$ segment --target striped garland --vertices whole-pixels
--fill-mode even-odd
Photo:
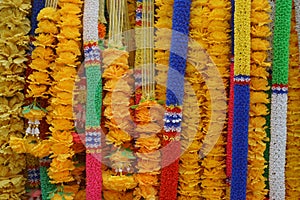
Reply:
[[[178,174],[179,165],[180,147],[179,137],[181,132],[182,108],[184,89],[184,78],[186,66],[189,28],[190,12],[191,0],[183,1],[185,0],[175,0],[173,6],[172,31],[171,48],[167,84],[166,103],[165,122],[163,136],[163,145],[165,149],[162,153],[162,165],[163,167],[161,175],[160,196],[160,200],[172,199],[176,199],[177,194]]]
[[[232,175],[230,196],[232,200],[237,200],[246,199],[247,171],[248,142],[248,134],[249,112],[250,89],[249,85],[250,79],[250,22],[251,0],[242,0],[238,1],[235,1],[234,24],[234,52],[240,52],[235,54],[234,77],[234,117],[233,122],[232,145]]]
[[[85,58],[84,63],[86,71],[87,83],[87,93],[85,134],[86,156],[86,200],[102,200],[102,182],[101,159],[101,136],[100,125],[102,89],[100,62],[100,50],[98,44],[98,17],[99,1],[90,0],[86,0],[84,5],[83,26],[83,31],[84,53]]]
[[[280,200],[285,199],[285,169],[287,129],[286,125],[287,109],[287,96],[288,72],[289,50],[290,27],[292,4],[292,0],[276,0],[275,5],[275,20],[274,37],[273,46],[274,56],[273,61],[272,84],[271,109],[271,131],[269,169],[270,199],[273,200]]]

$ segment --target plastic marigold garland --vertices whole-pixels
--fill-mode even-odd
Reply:
[[[299,93],[300,88],[299,59],[299,46],[298,48],[299,40],[298,42],[299,36],[295,29],[298,24],[295,20],[295,15],[298,11],[296,9],[296,3],[292,13],[291,32],[290,36],[289,59],[289,90],[288,95],[287,118],[287,140],[286,159],[285,172],[286,195],[286,199],[297,199],[300,195],[300,175],[299,171],[300,161],[299,157],[300,153],[300,141],[299,143],[300,134],[299,130],[300,124],[299,120],[300,118],[300,114],[299,110],[300,106]]]
[[[135,142],[135,146],[137,149],[136,155],[137,157],[137,165],[136,167],[138,171],[135,177],[136,182],[137,180],[138,186],[135,188],[134,195],[137,199],[143,198],[146,199],[154,199],[158,198],[158,191],[159,181],[158,176],[160,172],[160,151],[158,150],[160,146],[160,139],[157,135],[162,125],[162,120],[161,116],[163,111],[157,102],[152,100],[143,100],[137,105],[135,119],[137,123],[137,127],[136,129],[139,136]]]
[[[21,107],[24,103],[24,97],[23,93],[24,87],[24,80],[23,76],[25,71],[26,63],[28,60],[26,56],[26,52],[29,48],[29,38],[28,34],[30,30],[30,22],[27,17],[31,8],[30,1],[2,0],[4,1],[0,1],[0,9],[1,21],[0,26],[1,30],[0,35],[0,50],[0,102],[1,106],[0,111],[0,152],[0,199],[21,199],[23,194],[25,193],[25,177],[21,174],[25,167],[26,162],[24,155],[18,154],[9,146],[10,137],[21,137],[24,130],[24,122],[22,116],[22,111]]]
[[[225,161],[226,157],[225,153],[227,128],[227,123],[226,114],[228,110],[227,94],[224,89],[228,87],[229,85],[230,48],[230,37],[229,33],[231,14],[229,1],[224,0],[222,1],[211,1],[205,5],[203,13],[204,19],[202,23],[202,26],[207,28],[208,32],[207,35],[203,33],[202,38],[197,38],[201,41],[199,43],[205,48],[207,56],[209,56],[209,60],[205,61],[207,66],[202,66],[198,69],[202,74],[205,84],[204,88],[206,98],[204,102],[208,107],[202,106],[199,108],[204,111],[206,115],[202,119],[203,125],[200,130],[205,137],[200,151],[200,155],[204,156],[201,165],[204,172],[201,176],[201,197],[207,199],[219,199],[225,197],[226,186]],[[213,63],[220,76],[214,76],[215,72],[210,67]],[[205,19],[209,21],[205,24]],[[203,103],[197,102],[200,105]],[[195,27],[195,34],[197,30]],[[199,94],[199,99],[201,99]]]
[[[72,107],[73,92],[73,88],[75,84],[76,69],[80,63],[78,58],[81,56],[80,47],[81,34],[80,36],[81,22],[80,18],[81,12],[82,2],[80,1],[75,2],[67,0],[61,0],[58,4],[60,8],[58,11],[59,17],[58,28],[59,26],[59,31],[57,35],[58,43],[56,49],[57,56],[55,62],[51,67],[53,80],[50,91],[52,97],[50,100],[50,106],[48,107],[49,115],[47,115],[47,120],[50,125],[51,136],[49,140],[52,144],[50,150],[52,161],[50,165],[48,173],[52,183],[66,183],[74,181],[74,177],[71,173],[75,168],[72,158],[75,152],[72,148],[73,142],[73,137],[72,133],[74,130]],[[49,198],[55,199],[57,195],[65,196],[75,196],[76,190],[75,186],[71,185],[57,189],[63,191],[59,191]],[[67,187],[72,187],[74,191],[69,194],[66,193]]]
[[[123,29],[123,19],[118,19],[118,14],[123,16],[125,9],[125,0],[120,1],[114,1],[109,4],[110,21],[109,28],[108,47],[102,52],[103,62],[103,67],[104,71],[102,76],[104,81],[103,91],[104,93],[103,103],[104,107],[104,118],[103,122],[106,129],[105,139],[106,143],[105,147],[109,149],[110,153],[103,158],[107,158],[109,163],[111,163],[111,168],[106,168],[102,171],[103,177],[103,196],[109,199],[113,197],[127,198],[132,197],[132,189],[136,187],[137,183],[134,179],[132,163],[135,158],[132,153],[131,146],[132,137],[131,137],[134,125],[129,111],[130,99],[132,92],[132,87],[133,79],[132,74],[129,70],[128,61],[129,54],[123,45],[121,33]]]
[[[268,17],[271,8],[268,1],[254,0],[251,4],[253,12],[251,14],[251,40],[253,45],[251,47],[251,70],[250,74],[251,78],[250,89],[250,111],[249,134],[248,149],[249,147],[248,156],[248,168],[247,191],[247,199],[259,199],[264,200],[266,195],[269,194],[265,183],[266,179],[263,175],[266,167],[266,161],[264,157],[264,153],[266,149],[266,141],[268,141],[266,130],[268,128],[265,117],[271,112],[267,106],[270,102],[270,100],[267,92],[271,89],[268,83],[268,75],[269,77],[268,69],[271,65],[271,63],[267,61],[269,47],[270,45],[267,40],[271,33],[270,29],[267,25],[272,21],[267,17],[257,17],[267,15]],[[256,73],[259,71],[264,71],[264,73]],[[266,44],[264,45],[255,45],[257,44]]]

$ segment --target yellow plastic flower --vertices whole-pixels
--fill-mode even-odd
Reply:
[[[9,144],[12,149],[17,153],[27,153],[28,149],[27,148],[28,146],[26,145],[27,141],[25,139],[16,137],[12,136],[14,137],[10,137]]]
[[[42,120],[42,118],[46,116],[45,110],[44,112],[43,110],[36,108],[31,108],[31,109],[27,107],[24,107],[23,112],[24,117],[27,119],[29,119],[33,121],[36,119],[38,120]],[[29,112],[26,111],[30,110],[29,111]]]
[[[60,4],[61,8],[59,11],[62,15],[67,14],[72,14],[76,15],[81,13],[81,7],[77,5],[72,2],[73,3],[62,3]]]
[[[71,52],[75,55],[77,56],[81,55],[80,47],[80,43],[74,40],[61,40],[58,44],[56,49],[56,53],[59,55],[63,52]]]
[[[59,25],[62,27],[67,26],[72,26],[81,27],[81,21],[78,17],[77,15],[68,13],[64,13],[63,18],[62,16],[61,21]]]
[[[38,27],[35,31],[35,33],[42,33],[57,34],[59,30],[58,29],[55,22],[54,22],[47,20],[43,20],[38,23]]]
[[[60,38],[76,40],[81,40],[79,39],[81,35],[81,34],[78,27],[74,26],[62,26],[60,30],[60,33],[58,37],[60,40]]]
[[[37,17],[38,22],[39,21],[46,20],[58,21],[59,19],[59,14],[56,9],[55,9],[52,7],[46,7],[42,9],[39,13]]]
[[[50,146],[51,150],[51,151],[54,155],[53,156],[59,155],[62,156],[63,154],[67,157],[70,157],[74,155],[74,151],[67,145],[64,143],[53,143],[51,147]]]
[[[33,59],[30,65],[31,68],[42,72],[47,72],[47,68],[48,68],[50,63],[48,63],[50,62],[41,58],[36,58],[34,59]],[[40,48],[42,48],[41,46]]]
[[[72,161],[67,159],[63,161],[59,161],[59,159],[55,158],[53,158],[49,169],[49,172],[51,172],[55,173],[60,172],[67,171],[75,169],[75,168]]]
[[[42,158],[49,155],[50,153],[50,149],[52,145],[52,142],[48,140],[44,140],[40,142],[35,146],[34,147],[33,149],[32,147],[31,153],[35,156],[41,158]]]
[[[124,191],[135,188],[137,185],[137,183],[135,181],[133,176],[116,176],[112,175],[108,172],[104,171],[103,176],[103,187],[105,188],[109,188],[110,190],[119,191],[119,192]]]
[[[56,132],[52,132],[52,137],[49,139],[55,143],[60,142],[65,143],[71,146],[72,145],[73,137],[71,132],[67,131],[63,131],[63,132],[58,131]]]
[[[49,34],[42,33],[40,34],[36,37],[36,41],[35,41],[32,43],[36,46],[40,46],[45,47],[45,46],[54,47],[53,43],[55,42],[55,37],[53,35]]]
[[[32,84],[38,84],[49,85],[50,79],[49,75],[47,73],[38,71],[35,71],[29,75],[28,80],[29,78],[29,83]]]
[[[54,53],[52,49],[53,48],[47,48],[49,47],[44,48],[44,47],[39,46],[35,48],[32,53],[31,58],[34,60],[40,58],[42,60],[52,60],[54,57]],[[37,63],[39,63],[38,61]],[[44,66],[43,68],[45,68]]]

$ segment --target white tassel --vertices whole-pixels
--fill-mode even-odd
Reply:
[[[39,125],[40,124],[39,120],[36,119],[34,123],[35,125]]]
[[[37,126],[35,129],[35,134],[38,135],[40,134],[40,132]]]
[[[31,134],[31,126],[27,126],[29,127],[26,129],[26,134]]]
[[[35,133],[35,128],[32,128],[31,130],[31,134],[34,135]]]

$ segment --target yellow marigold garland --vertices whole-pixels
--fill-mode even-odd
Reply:
[[[289,83],[288,100],[287,123],[287,138],[286,161],[286,167],[285,165],[286,172],[286,181],[285,179],[286,186],[286,199],[297,199],[300,195],[300,180],[299,165],[300,161],[299,157],[300,153],[300,147],[299,143],[300,133],[299,134],[300,126],[299,120],[300,118],[300,114],[299,110],[300,106],[299,94],[300,86],[299,81],[300,77],[299,72],[299,57],[298,38],[297,33],[295,29],[296,24],[295,19],[295,9],[294,7],[292,14],[290,48],[289,73]]]
[[[267,129],[265,116],[270,112],[267,106],[270,101],[267,93],[270,89],[268,82],[268,77],[263,73],[257,73],[257,69],[263,70],[268,74],[267,70],[271,65],[267,60],[269,48],[264,48],[263,44],[269,45],[268,38],[271,34],[268,24],[272,21],[268,17],[262,18],[258,16],[268,16],[271,8],[269,4],[268,0],[252,0],[251,5],[252,5],[251,22],[251,38],[252,42],[251,61],[251,70],[250,74],[251,78],[250,89],[250,117],[248,137],[249,137],[248,146],[248,168],[247,191],[247,199],[264,199],[268,192],[266,188],[264,173],[264,169],[266,168],[266,162],[264,155],[266,148],[267,135],[266,130]],[[257,46],[256,43],[261,44]]]
[[[51,86],[50,92],[52,96],[50,100],[49,113],[47,120],[50,125],[51,136],[49,140],[52,144],[50,150],[52,161],[49,169],[48,174],[51,179],[51,183],[66,183],[74,181],[74,178],[72,172],[75,168],[72,158],[75,152],[72,148],[73,142],[72,132],[74,131],[74,119],[72,110],[73,88],[75,86],[76,70],[80,64],[79,60],[81,55],[80,47],[81,35],[81,14],[82,2],[80,1],[75,2],[67,0],[62,0],[58,3],[60,8],[57,12],[59,13],[59,23],[58,21],[59,32],[57,35],[58,43],[56,49],[57,56],[53,65],[51,66],[53,82]],[[75,184],[58,188],[58,192],[50,196],[50,198],[55,199],[59,196],[63,196],[66,198],[74,197],[78,189]]]
[[[162,127],[162,122],[163,110],[161,106],[155,101],[151,100],[146,100],[139,103],[136,109],[136,115],[135,115],[138,128],[136,128],[139,136],[135,142],[135,147],[138,149],[136,154],[138,159],[136,169],[137,167],[138,172],[135,177],[136,182],[137,180],[138,186],[134,192],[134,196],[138,199],[142,198],[147,199],[154,199],[158,198],[158,191],[159,181],[158,176],[160,172],[160,153],[159,149],[160,145],[160,139],[157,135]]]
[[[22,1],[8,0],[4,0],[0,2],[0,14],[1,18],[0,29],[1,29],[0,36],[0,86],[0,102],[1,106],[0,111],[0,192],[0,199],[21,199],[23,194],[25,193],[25,177],[21,174],[25,167],[26,161],[24,155],[13,152],[13,149],[9,145],[10,137],[21,137],[24,130],[24,122],[22,116],[22,111],[21,106],[23,105],[24,97],[23,93],[24,87],[24,74],[27,60],[26,56],[26,52],[29,48],[29,38],[28,34],[30,30],[30,22],[27,17],[31,8],[30,1],[26,0]]]
[[[104,93],[103,104],[104,108],[102,121],[103,121],[105,129],[105,139],[106,143],[105,147],[109,151],[109,155],[102,155],[109,158],[112,169],[107,168],[103,168],[102,172],[103,178],[103,196],[107,198],[110,194],[115,197],[132,197],[132,189],[136,187],[137,184],[132,173],[132,162],[135,158],[132,153],[131,149],[131,145],[133,129],[134,124],[129,109],[131,103],[130,98],[133,90],[132,85],[133,81],[132,72],[130,72],[128,62],[129,54],[123,46],[122,38],[116,37],[122,31],[123,21],[117,18],[117,16],[112,13],[118,12],[119,14],[124,12],[124,5],[125,1],[121,1],[117,2],[111,2],[113,5],[109,5],[110,19],[109,29],[108,48],[102,52],[103,64],[103,68],[104,70],[102,76],[104,84],[103,85],[103,95]]]
[[[181,178],[186,180],[181,185],[189,183],[189,173],[194,174],[195,182],[200,183],[201,189],[194,185],[194,189],[192,193],[187,191],[191,187],[187,187],[185,193],[186,197],[183,196],[182,199],[187,199],[194,195],[195,199],[200,197],[208,199],[224,198],[226,186],[225,163],[225,146],[226,124],[219,123],[216,118],[212,119],[212,111],[221,117],[227,110],[226,94],[222,92],[222,90],[216,83],[221,80],[214,79],[209,66],[213,64],[209,59],[213,61],[220,73],[225,87],[228,86],[230,61],[229,56],[230,53],[229,40],[230,1],[214,1],[206,2],[196,1],[192,3],[191,20],[190,26],[191,26],[190,36],[195,40],[196,44],[191,45],[192,51],[189,52],[189,59],[192,64],[188,64],[186,76],[188,81],[190,81],[198,99],[198,103],[194,104],[199,106],[200,115],[201,117],[200,124],[191,146],[193,149],[187,149],[187,152],[181,157],[181,161],[185,160],[184,158],[192,155],[194,166],[189,172],[182,173]],[[220,128],[221,133],[217,141],[213,135],[207,136],[209,129],[215,129],[212,133],[216,132]],[[194,121],[186,116],[187,130],[190,124]],[[205,156],[202,160],[194,153],[200,150],[200,155]],[[218,106],[211,110],[212,102],[217,102]],[[191,129],[188,134],[192,134],[196,130]],[[201,170],[205,170],[203,174],[196,173]],[[212,88],[208,88],[210,85],[216,85]],[[186,162],[191,162],[191,159],[186,159]],[[182,193],[184,194],[184,189],[180,188]],[[202,72],[202,77],[199,78],[200,72]],[[182,162],[181,167],[184,167],[184,162]],[[213,144],[214,146],[210,151],[210,148]],[[204,82],[209,80],[209,84]],[[196,176],[200,176],[197,181]],[[196,68],[191,65],[197,66]],[[203,77],[208,76],[208,78]]]

